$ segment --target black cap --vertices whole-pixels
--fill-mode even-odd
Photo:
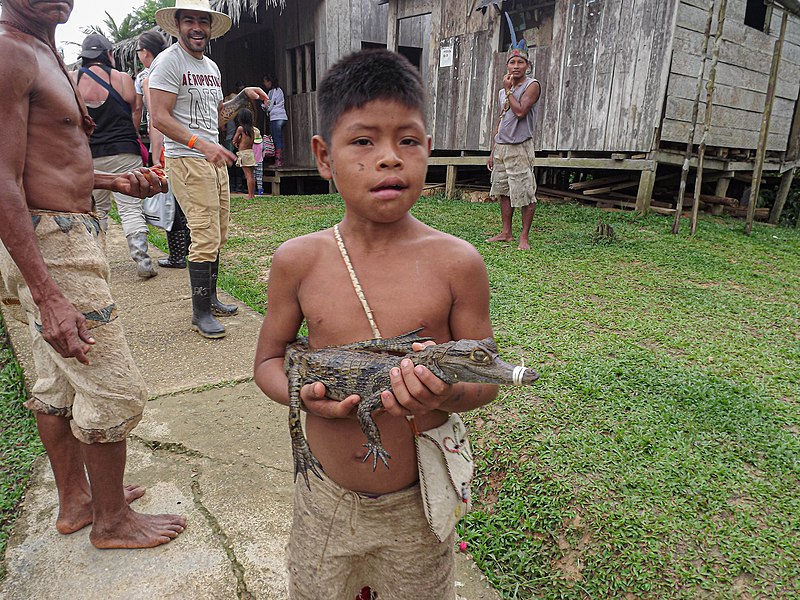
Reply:
[[[93,59],[108,51],[114,49],[111,43],[107,38],[100,34],[96,33],[92,33],[85,38],[82,44],[80,55],[81,58]]]

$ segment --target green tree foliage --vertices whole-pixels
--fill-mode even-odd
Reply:
[[[143,4],[132,13],[141,27],[141,32],[156,26],[155,17],[156,11],[162,8],[175,7],[175,0],[145,0]]]
[[[106,12],[106,18],[103,22],[103,26],[92,25],[82,30],[87,35],[94,33],[98,33],[103,35],[115,44],[129,39],[141,33],[142,29],[140,29],[135,16],[131,14],[128,15],[118,24],[110,14]]]
[[[124,17],[122,21],[118,24],[108,12],[102,26],[89,26],[82,31],[86,34],[95,33],[102,34],[115,44],[129,40],[150,29],[156,25],[155,16],[156,11],[162,8],[175,7],[175,0],[146,0],[143,4]]]

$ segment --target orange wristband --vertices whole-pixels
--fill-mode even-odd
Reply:
[[[198,138],[198,136],[196,135],[192,135],[189,140],[187,146],[192,150]]]

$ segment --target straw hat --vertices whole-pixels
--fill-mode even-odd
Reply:
[[[179,38],[179,31],[175,19],[175,15],[178,10],[185,10],[205,12],[212,16],[210,38],[214,39],[223,35],[231,28],[232,24],[231,18],[227,14],[211,9],[209,0],[176,0],[175,7],[162,8],[157,11],[155,15],[156,23],[165,31],[174,37]]]

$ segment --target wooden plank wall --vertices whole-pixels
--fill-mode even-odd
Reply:
[[[768,33],[744,25],[745,0],[728,0],[716,77],[716,87],[711,127],[707,145],[730,148],[753,149],[757,147],[774,45],[780,30],[781,8],[773,7],[771,27]],[[700,65],[704,28],[709,0],[680,0],[674,34],[674,43],[661,136],[661,140],[685,143],[689,136],[692,106],[696,91],[696,80]],[[790,15],[780,66],[767,146],[767,150],[786,151],[800,89],[800,19]],[[698,122],[703,123],[705,111],[705,89],[702,94]],[[716,23],[715,16],[708,56],[710,60]],[[694,141],[699,144],[701,132],[698,128]],[[707,79],[709,65],[707,60],[705,75]]]
[[[545,123],[540,144],[543,149],[583,151],[650,151],[661,115],[661,104],[664,84],[663,63],[668,54],[673,13],[673,2],[645,0],[571,0],[558,3],[554,23],[554,41],[543,106]]]
[[[428,118],[435,149],[460,150],[489,150],[493,125],[495,79],[495,62],[499,19],[496,11],[490,10],[484,14],[472,10],[473,1],[469,0],[461,0],[441,3],[431,18],[430,75],[428,79],[430,83],[429,108]],[[439,63],[442,47],[453,47],[453,65],[441,67]]]
[[[387,33],[388,4],[380,5],[376,5],[374,0],[362,0],[362,41],[367,42],[386,45]]]
[[[661,115],[666,85],[665,63],[668,59],[676,0],[560,0],[555,3],[552,45],[530,49],[534,75],[542,84],[542,96],[536,108],[536,147],[540,150],[638,152],[651,150]],[[435,90],[432,128],[435,149],[488,150],[498,114],[496,97],[505,68],[504,51],[499,50],[499,28],[506,26],[496,13],[469,13],[472,2],[442,2],[440,29],[431,33],[438,43],[432,62],[437,70],[431,86]],[[453,45],[454,65],[448,68],[438,68],[438,52],[442,45]]]

